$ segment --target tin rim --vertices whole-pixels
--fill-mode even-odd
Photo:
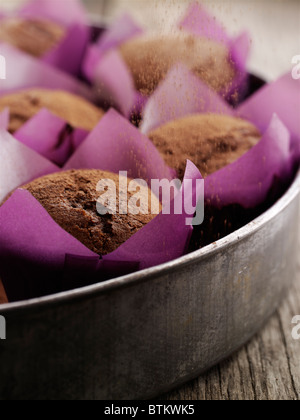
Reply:
[[[238,243],[262,228],[283,211],[298,195],[300,198],[300,170],[294,181],[288,190],[273,206],[260,216],[238,230],[216,242],[172,261],[150,268],[139,271],[135,273],[92,285],[43,297],[14,303],[10,303],[0,306],[0,311],[2,314],[13,311],[22,310],[28,310],[40,306],[44,307],[72,302],[86,298],[93,297],[118,289],[131,286],[151,280],[154,276],[169,274],[178,269],[180,269],[187,265],[204,260],[234,244]]]

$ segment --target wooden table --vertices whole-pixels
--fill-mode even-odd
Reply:
[[[236,354],[197,379],[162,397],[162,399],[173,400],[298,400],[300,396],[300,341],[293,340],[291,332],[293,327],[291,321],[295,315],[300,315],[300,263],[299,266],[299,274],[295,286],[281,307],[274,315],[265,327],[250,343],[245,346]]]

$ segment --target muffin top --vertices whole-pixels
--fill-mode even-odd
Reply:
[[[208,39],[196,37],[180,33],[172,36],[163,36],[150,38],[142,37],[138,37],[131,40],[121,46],[120,51],[123,58],[131,72],[135,83],[136,89],[145,95],[150,95],[172,67],[179,62],[183,63],[193,72],[207,84],[216,91],[220,91],[228,86],[231,82],[235,74],[234,67],[230,61],[227,48],[221,44]]]
[[[130,214],[130,203],[128,214],[119,214],[119,175],[99,170],[72,170],[70,171],[57,173],[37,179],[21,188],[28,190],[40,203],[60,226],[94,252],[100,255],[105,255],[112,252],[153,219],[156,215],[151,214],[151,198],[159,204],[157,198],[153,197],[150,189],[140,186],[138,187],[143,197],[140,204],[146,214]],[[107,179],[112,181],[116,184],[117,208],[117,214],[98,215],[96,204],[102,193],[97,191],[98,181]],[[128,202],[135,193],[128,191]],[[143,207],[143,202],[148,204],[148,209]],[[128,178],[127,185],[132,181]],[[110,199],[114,199],[113,194]]]
[[[104,114],[103,110],[98,108],[81,97],[65,91],[36,88],[21,91],[0,97],[0,112],[6,108],[10,109],[9,131],[12,133],[16,132],[22,125],[36,114],[44,107],[57,116],[65,120],[71,125],[76,128],[81,128],[90,131],[96,126]]]
[[[255,126],[248,122],[242,119],[223,115],[211,114],[196,114],[179,119],[168,123],[153,131],[148,134],[149,137],[160,152],[166,163],[171,167],[177,170],[179,178],[183,179],[187,159],[191,160],[198,168],[204,178],[238,159],[260,141],[261,135]]]
[[[42,56],[53,48],[62,40],[65,35],[65,29],[56,23],[45,20],[31,19],[22,19],[13,18],[9,19],[1,20],[0,33],[0,40],[10,44],[23,51],[33,56],[38,57]]]

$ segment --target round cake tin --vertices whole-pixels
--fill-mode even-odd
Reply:
[[[0,306],[0,314],[6,318],[7,339],[0,341],[0,399],[142,399],[155,397],[196,376],[228,356],[246,342],[257,332],[279,305],[296,276],[299,252],[300,173],[286,194],[270,209],[254,221],[220,241],[172,262],[100,284],[40,299]]]

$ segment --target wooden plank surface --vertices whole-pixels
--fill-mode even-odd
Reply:
[[[228,359],[197,379],[170,393],[161,397],[161,399],[174,400],[299,400],[300,396],[300,341],[292,339],[292,320],[295,315],[300,315],[300,264],[299,262],[298,277],[294,287],[287,298],[262,331],[237,353]]]

